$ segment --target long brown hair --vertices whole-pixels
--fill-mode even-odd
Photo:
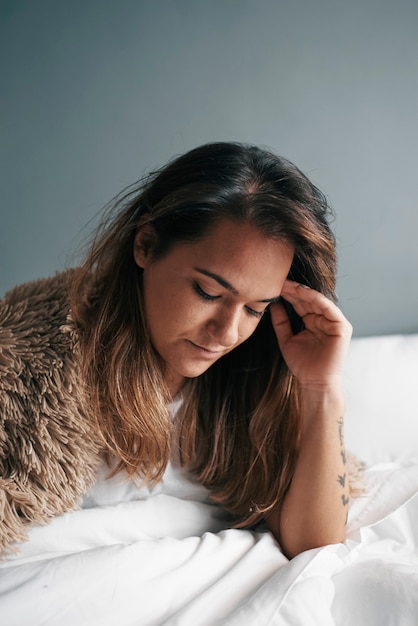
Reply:
[[[295,251],[290,278],[334,297],[336,266],[335,241],[329,225],[330,210],[324,196],[297,167],[288,161],[256,146],[223,142],[201,146],[179,157],[128,190],[113,204],[97,232],[85,261],[76,272],[71,294],[72,313],[79,332],[86,402],[107,450],[119,458],[119,468],[148,482],[161,479],[171,452],[172,425],[167,408],[169,397],[164,381],[164,365],[150,342],[142,299],[142,270],[135,264],[133,254],[134,238],[140,228],[151,224],[157,236],[154,258],[161,258],[180,242],[200,240],[217,220],[223,217],[253,224],[267,237],[291,244]],[[181,415],[179,428],[181,458],[210,490],[213,498],[235,516],[237,525],[254,524],[280,502],[289,486],[295,466],[300,428],[298,387],[283,359],[267,312],[250,338],[210,367],[207,372],[192,381]],[[295,333],[300,329],[301,321],[289,305],[288,311]]]

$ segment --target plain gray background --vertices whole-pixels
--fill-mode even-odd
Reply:
[[[418,183],[418,4],[416,0],[291,0],[1,0],[1,170],[0,294],[19,282],[51,274],[75,261],[73,254],[97,220],[99,209],[124,187],[177,154],[209,140],[235,140],[261,144],[294,161],[326,193],[337,215],[333,226],[338,239],[340,305],[354,325],[355,336],[418,331],[418,213],[417,209]]]

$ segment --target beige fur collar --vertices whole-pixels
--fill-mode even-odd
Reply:
[[[99,448],[98,439],[81,407],[78,378],[76,334],[69,315],[68,286],[71,274],[71,269],[52,278],[24,284],[10,291],[0,303],[0,554],[16,549],[16,544],[27,537],[26,529],[29,523],[45,524],[53,517],[78,506],[82,496],[94,481],[99,460]]]

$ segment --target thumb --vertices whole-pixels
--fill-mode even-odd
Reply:
[[[270,305],[270,311],[272,324],[280,347],[284,346],[294,335],[288,315],[284,306],[281,302]]]

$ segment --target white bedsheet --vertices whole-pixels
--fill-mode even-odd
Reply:
[[[31,528],[29,541],[23,544],[18,555],[10,557],[0,563],[0,626],[95,626],[146,626],[150,625],[209,626],[285,625],[294,626],[383,626],[387,625],[418,626],[418,460],[374,466],[367,470],[370,491],[368,496],[354,501],[350,507],[348,535],[345,543],[308,551],[289,561],[283,556],[269,533],[225,528],[225,519],[217,507],[208,503],[157,493],[143,499],[86,508],[57,518],[48,526]]]

